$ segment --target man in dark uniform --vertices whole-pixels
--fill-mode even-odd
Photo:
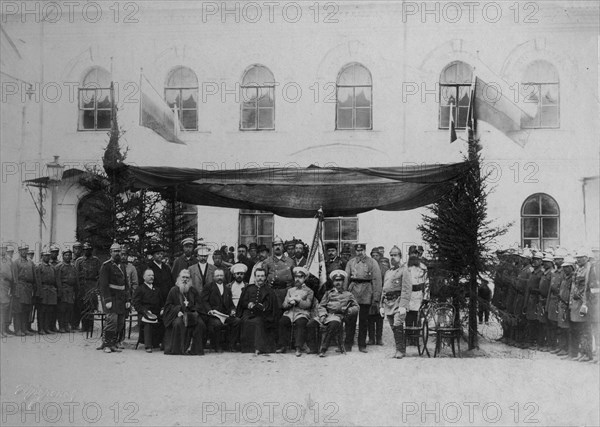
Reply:
[[[371,258],[366,256],[366,245],[363,243],[357,243],[354,247],[357,255],[349,261],[346,267],[347,278],[345,280],[344,290],[347,290],[353,293],[359,305],[359,311],[358,320],[359,326],[358,341],[359,351],[367,353],[366,341],[369,313],[373,305],[379,313],[379,304],[382,286],[382,278],[380,269],[377,262]],[[345,343],[346,351],[351,351],[354,339],[356,328],[356,318],[351,318],[346,325],[346,332]]]
[[[533,269],[527,283],[525,298],[524,310],[526,310],[527,328],[527,344],[537,351],[538,347],[537,338],[539,324],[536,312],[539,298],[539,288],[541,279],[543,275],[542,262],[543,254],[538,251],[533,251],[531,264]]]
[[[181,241],[183,250],[183,254],[174,261],[171,273],[172,273],[173,284],[178,276],[180,271],[184,269],[189,269],[193,265],[199,262],[194,253],[194,239],[191,237],[187,237]]]
[[[219,250],[215,250],[212,255],[213,260],[213,264],[217,269],[221,269],[225,275],[224,282],[229,284],[232,280],[232,275],[229,267],[225,263],[223,259],[223,253]]]
[[[303,243],[301,240],[297,240],[294,246],[294,250],[293,255],[294,266],[299,267],[303,267],[306,265],[307,259],[305,255],[305,248]]]
[[[277,297],[280,306],[283,304],[287,291],[294,283],[293,272],[294,262],[283,253],[283,242],[281,238],[276,237],[273,242],[273,255],[265,259],[262,266],[266,273],[267,284],[271,286]]]
[[[10,319],[10,302],[13,292],[14,294],[15,283],[13,271],[13,265],[12,261],[7,254],[7,246],[3,244],[1,248],[0,271],[0,333],[2,338],[6,338],[8,334],[13,334],[13,331],[9,331]]]
[[[383,327],[383,317],[381,316],[378,307],[372,306],[369,313],[368,336],[367,345],[383,345],[382,339]],[[374,247],[371,251],[371,256],[379,265],[382,277],[382,283],[386,273],[389,268],[389,261],[387,266],[382,263],[383,256],[378,247]]]
[[[13,297],[12,306],[15,331],[16,336],[34,335],[30,325],[30,318],[34,300],[39,285],[36,268],[33,262],[28,259],[27,255],[29,248],[27,244],[24,244],[19,247],[20,258],[13,262],[13,274],[15,282],[15,291]]]
[[[253,261],[248,258],[248,247],[244,244],[240,244],[238,247],[238,262],[244,264],[248,268],[246,275],[244,279],[245,282],[249,282],[251,277],[250,277],[254,263]]]
[[[258,251],[259,253],[257,242],[253,242],[249,244],[248,249],[248,258],[255,264],[258,260]],[[227,254],[223,254],[223,258],[226,259]]]
[[[121,265],[121,247],[118,243],[114,243],[110,249],[110,254],[111,258],[102,264],[99,275],[98,285],[106,318],[103,337],[103,344],[97,349],[104,349],[105,353],[117,352],[121,351],[117,348],[118,338],[118,332],[124,328],[126,314],[130,307],[129,291],[125,272]]]
[[[58,292],[58,314],[59,332],[64,333],[70,332],[70,321],[72,317],[75,298],[79,285],[77,272],[72,261],[72,252],[70,248],[63,251],[62,262],[57,265],[56,269],[56,276]]]
[[[74,263],[77,259],[83,255],[83,250],[82,243],[80,242],[75,242],[72,246],[72,262]]]
[[[342,250],[340,254],[340,257],[343,262],[347,264],[351,258],[352,256],[350,248],[350,246],[346,245],[344,245]]]
[[[320,301],[323,295],[328,291],[332,289],[333,283],[330,277],[331,273],[336,270],[340,270],[345,271],[346,265],[347,263],[338,256],[338,251],[337,244],[333,242],[328,242],[325,246],[326,248],[327,258],[325,262],[326,264],[327,281],[325,285],[320,288],[315,294],[315,297]]]
[[[526,310],[525,299],[525,293],[527,289],[527,284],[534,268],[531,265],[531,252],[529,248],[525,248],[519,255],[519,269],[515,283],[515,295],[513,309],[516,324],[513,330],[514,336],[514,340],[517,346],[521,348],[525,348],[527,320],[523,310]]]
[[[50,247],[50,260],[49,262],[52,267],[56,267],[59,263],[59,259],[58,258],[60,250],[59,246],[53,243]]]
[[[538,324],[537,344],[539,350],[545,352],[550,350],[549,347],[551,344],[548,339],[548,315],[547,311],[548,299],[550,291],[552,277],[554,270],[554,258],[552,254],[544,252],[542,262],[543,274],[539,286],[539,292],[536,313]]]
[[[83,332],[91,331],[93,324],[93,313],[97,305],[97,285],[101,263],[99,259],[93,255],[93,249],[91,243],[85,242],[83,246],[84,255],[75,261],[75,266],[78,276],[78,280],[79,286],[73,311],[73,317],[71,323],[71,330],[79,330],[79,322],[81,321]]]
[[[42,250],[42,261],[37,267],[37,275],[39,279],[40,286],[36,295],[39,303],[37,316],[38,334],[43,335],[57,332],[56,324],[51,323],[54,317],[52,312],[56,312],[58,293],[55,268],[50,264],[51,256],[51,252],[47,250]]]

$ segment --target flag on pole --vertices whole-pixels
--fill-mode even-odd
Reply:
[[[323,213],[322,209],[319,209],[317,215],[317,225],[306,264],[310,274],[318,278],[321,287],[327,282],[327,276],[325,260],[325,254],[322,236]]]
[[[475,79],[474,96],[472,96],[474,108],[470,108],[473,112],[473,126],[476,126],[476,120],[483,120],[503,133],[509,138],[522,147],[527,143],[530,131],[521,127],[521,123],[522,117],[532,117],[531,113],[522,108],[510,99],[507,92],[499,83],[489,84],[477,76]]]
[[[185,144],[178,136],[180,125],[177,112],[172,110],[169,106],[142,73],[140,79],[140,91],[141,95],[140,104],[140,125],[151,129],[169,142],[180,144]]]
[[[452,103],[450,106],[449,132],[450,130],[450,143],[452,143],[458,139],[457,137],[455,124],[454,113],[454,106]]]

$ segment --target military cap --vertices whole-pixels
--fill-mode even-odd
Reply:
[[[111,251],[121,251],[122,249],[121,245],[116,242],[115,242],[111,245],[110,250]]]
[[[47,256],[46,255],[50,256],[51,254],[50,248],[46,247],[44,247],[41,252],[42,257],[43,256]]]
[[[531,257],[532,259],[536,258],[539,259],[543,259],[543,253],[540,251],[534,250],[532,253]]]
[[[525,248],[524,248],[522,252],[519,253],[519,257],[520,256],[524,258],[530,259],[532,258],[532,254],[531,250],[527,247]]]
[[[30,249],[28,250],[28,254],[33,254],[36,252],[34,250]]]
[[[570,256],[566,256],[562,265],[564,267],[569,266],[573,267],[576,265],[576,261],[574,257]]]
[[[258,252],[264,252],[262,251],[270,252],[269,248],[266,245],[262,244],[258,246],[257,251]]]
[[[7,252],[14,252],[14,247],[11,245],[7,245]]]
[[[338,269],[333,271],[332,271],[329,276],[332,281],[338,279],[343,279],[347,278],[347,273],[343,270]]]
[[[274,245],[278,244],[282,244],[283,245],[284,243],[282,239],[278,236],[276,236],[273,241],[272,244]]]
[[[337,244],[334,242],[329,242],[326,244],[326,248],[327,250],[330,249],[336,249],[337,251]]]
[[[546,252],[542,254],[542,261],[545,262],[554,262],[554,258],[551,254]]]
[[[19,251],[24,250],[25,250],[29,249],[29,245],[26,243],[21,243],[21,245],[19,245],[18,249]]]
[[[63,253],[63,255],[67,253],[71,253],[72,254],[73,252],[71,248],[67,247],[63,250],[62,255]]]
[[[237,263],[233,265],[230,270],[232,274],[242,273],[244,274],[248,271],[248,267],[245,264],[241,263]]]
[[[385,252],[385,247],[383,246],[379,246],[378,249],[381,254],[384,254]]]
[[[203,256],[208,256],[210,253],[210,248],[205,245],[200,245],[199,247],[198,245],[197,251],[198,255]]]
[[[555,252],[553,257],[554,259],[565,258],[568,254],[567,250],[565,248],[559,247],[558,247]]]
[[[218,249],[213,252],[213,256],[218,255],[218,256],[222,256],[224,255],[222,251],[219,249]]]
[[[383,254],[380,252],[378,247],[373,247],[370,253],[371,254],[377,253],[381,255]]]
[[[181,245],[183,246],[188,244],[190,245],[194,245],[194,239],[191,237],[186,237],[181,241]]]
[[[300,266],[298,266],[293,268],[293,272],[294,274],[298,273],[302,273],[305,277],[308,277],[309,273],[308,269],[306,267]]]
[[[390,255],[392,255],[392,254],[397,252],[398,253],[401,255],[402,254],[400,248],[395,245],[390,249]]]
[[[256,242],[251,242],[249,245],[249,249],[255,248],[256,250],[258,247],[258,246]]]
[[[78,241],[76,242],[71,246],[74,248],[82,247],[82,243]]]
[[[60,249],[57,244],[52,244],[49,249],[52,252],[59,252],[60,250]]]
[[[580,247],[575,252],[575,258],[584,257],[589,257],[591,251],[587,250],[586,248]]]
[[[357,250],[361,250],[359,249],[366,250],[366,244],[364,243],[357,243],[354,245],[354,249]]]
[[[93,249],[91,244],[89,242],[85,242],[83,245],[83,249],[85,250],[86,249]]]

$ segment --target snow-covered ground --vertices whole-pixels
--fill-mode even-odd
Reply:
[[[446,347],[441,358],[418,357],[415,347],[409,347],[408,356],[402,360],[393,359],[392,336],[386,324],[383,347],[369,347],[369,354],[361,354],[356,349],[345,356],[331,351],[324,360],[314,355],[275,354],[268,356],[208,352],[204,357],[168,356],[158,352],[147,354],[143,349],[133,350],[137,335],[133,334],[122,353],[107,354],[95,350],[99,338],[86,339],[82,333],[22,338],[12,337],[1,340],[1,381],[2,425],[291,425],[541,425],[599,425],[599,368],[597,364],[566,361],[549,354],[516,349],[482,340],[478,357],[453,358]],[[430,341],[429,347],[433,357],[433,345]]]

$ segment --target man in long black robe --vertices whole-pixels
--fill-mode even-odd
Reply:
[[[266,284],[266,270],[259,268],[255,270],[255,284],[249,285],[244,288],[240,297],[236,312],[237,316],[241,318],[241,322],[240,340],[242,352],[255,352],[255,354],[268,353],[274,349],[277,324],[277,320],[279,316],[279,304],[276,296],[271,287]]]

